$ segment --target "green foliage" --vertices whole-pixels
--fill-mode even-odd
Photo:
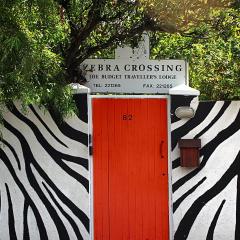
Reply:
[[[81,74],[79,66],[82,61],[91,56],[100,56],[109,50],[115,48],[117,44],[129,42],[133,38],[140,36],[145,27],[144,14],[144,9],[133,1],[89,0],[84,1],[79,0],[2,0],[0,7],[0,82],[0,103],[10,103],[15,100],[21,100],[24,105],[34,103],[46,106],[55,105],[62,114],[65,115],[74,110],[70,88],[67,85],[73,82],[81,83],[84,78]]]
[[[52,1],[13,1],[4,1],[0,6],[0,21],[0,92],[0,102],[8,104],[15,100],[21,100],[24,105],[34,103],[46,105],[51,101],[62,104],[57,106],[64,114],[68,112],[63,105],[70,105],[69,89],[62,84],[63,78],[63,58],[58,50],[59,46],[64,44],[68,41],[67,37],[69,31],[68,26],[61,23],[58,10],[58,4]]]
[[[230,7],[234,2],[230,0],[139,0],[144,4],[146,8],[154,17],[155,21],[161,22],[165,27],[167,29],[186,31],[186,30],[210,19],[212,11],[215,11],[221,9]]]
[[[177,58],[183,57],[191,60],[191,75],[193,87],[204,88],[213,82],[219,81],[221,87],[226,90],[225,84],[235,86],[236,82],[232,77],[233,72],[239,74],[237,66],[240,62],[236,57],[239,53],[238,32],[239,24],[236,16],[237,12],[231,12],[217,16],[214,25],[202,25],[196,29],[192,28],[204,19],[198,15],[208,12],[206,6],[212,9],[217,1],[197,0],[183,0],[184,4],[179,4],[179,0],[164,1],[152,0],[56,0],[2,0],[0,6],[0,103],[10,103],[15,100],[21,100],[25,105],[34,103],[46,106],[55,106],[64,116],[74,110],[74,106],[69,85],[71,83],[84,83],[84,77],[79,66],[86,58],[104,56],[108,55],[110,51],[118,45],[125,44],[135,45],[140,38],[143,31],[164,32],[181,32],[189,27],[194,29],[194,35],[204,36],[200,39],[195,37],[183,37],[178,34],[170,36],[165,34],[154,34],[154,41],[153,55],[156,59],[168,57]],[[222,0],[218,3],[228,4],[228,0]],[[207,91],[213,91],[212,87],[205,90],[207,96]],[[222,60],[225,53],[227,62]],[[210,67],[216,70],[206,71]],[[207,61],[205,55],[209,57]],[[211,84],[215,88],[216,84]],[[221,5],[217,4],[217,8]]]
[[[240,14],[238,10],[231,9],[227,10],[221,11],[214,13],[213,20],[207,24],[203,24],[197,27],[193,28],[187,33],[183,35],[177,34],[170,35],[168,34],[154,34],[153,39],[152,54],[154,58],[162,59],[167,58],[179,59],[184,59],[188,60],[190,67],[190,84],[191,86],[200,90],[202,99],[221,100],[240,99],[240,18]]]

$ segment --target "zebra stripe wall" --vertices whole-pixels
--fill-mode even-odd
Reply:
[[[90,239],[90,206],[89,183],[90,179],[88,153],[88,131],[87,94],[80,94],[75,96],[79,111],[78,115],[61,122],[53,112],[40,109],[36,106],[29,106],[26,115],[18,104],[4,112],[4,125],[1,129],[2,134],[0,156],[0,240],[59,240]],[[240,102],[199,102],[192,97],[172,96],[171,106],[172,120],[171,124],[173,201],[174,240],[240,240],[240,229],[239,225],[240,217],[240,199],[239,195],[240,183],[239,177],[240,165],[239,153],[240,147],[238,140],[240,136]],[[189,169],[180,167],[178,140],[182,138],[200,138],[202,142],[202,147],[200,151],[201,163],[199,168]],[[197,110],[194,118],[189,120],[179,120],[173,115],[177,106],[190,105]]]
[[[6,109],[4,116],[4,127],[1,129],[2,133],[0,156],[0,240],[18,240],[22,239],[39,240],[58,240],[89,239],[89,221],[90,223],[89,215],[90,209],[89,202],[89,173],[88,150],[87,94],[80,94],[75,96],[75,99],[78,104],[79,112],[79,117],[75,116],[63,122],[59,122],[54,114],[47,111],[41,110],[36,106],[30,106],[25,115],[21,110],[21,106],[17,103],[10,109]]]
[[[195,105],[196,113],[195,117],[189,120],[179,120],[174,117],[174,110],[180,105],[188,105],[194,103],[193,98],[174,97],[172,103],[172,162],[173,168],[172,172],[173,190],[173,198],[174,240],[213,240],[235,240],[240,239],[239,214],[239,204],[240,200],[239,195],[240,147],[239,143],[240,133],[240,102],[235,101],[229,102],[220,101],[216,102],[201,102],[197,105]],[[181,138],[200,138],[202,142],[202,147],[200,151],[201,164],[199,168],[191,169],[180,167],[179,150],[177,142]]]

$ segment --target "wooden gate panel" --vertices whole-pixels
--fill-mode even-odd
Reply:
[[[166,99],[93,99],[93,141],[94,151],[93,155],[94,187],[94,240],[124,240],[128,239],[133,240],[168,240],[169,233],[168,228],[168,173],[167,128],[167,103]]]

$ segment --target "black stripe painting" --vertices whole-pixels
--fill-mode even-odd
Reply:
[[[38,239],[45,240],[73,240],[90,239],[89,171],[88,150],[87,94],[79,94],[74,97],[78,107],[78,114],[69,119],[58,122],[51,112],[41,109],[36,106],[29,106],[26,112],[22,112],[21,106],[17,103],[4,113],[4,125],[2,132],[0,155],[1,162],[0,169],[1,174],[0,183],[0,199],[1,219],[5,221],[0,221],[0,239],[7,240],[17,239],[32,240]]]
[[[60,121],[54,112],[41,109],[37,106],[29,106],[26,112],[22,111],[19,103],[4,111],[0,153],[0,240],[90,240],[90,222],[92,221],[90,211],[90,168],[88,156],[88,110],[86,94],[79,94],[74,96],[79,111],[70,118]],[[171,171],[172,183],[173,229],[174,240],[240,240],[240,143],[240,101],[233,101],[199,102],[195,107],[196,113],[192,119],[178,119],[175,115],[176,107],[193,105],[194,97],[173,96],[171,100],[171,153],[172,167]],[[179,139],[201,139],[200,164],[198,168],[184,168],[180,166],[180,153],[178,145]]]
[[[177,107],[172,103],[172,121],[171,125],[172,129],[172,175],[173,183],[172,187],[173,193],[173,202],[174,240],[201,240],[205,239],[210,240],[235,240],[239,239],[239,189],[238,179],[240,168],[240,145],[238,144],[240,137],[240,102],[228,101],[218,101],[216,102],[199,102],[194,118],[190,119],[178,119],[174,116],[174,110]],[[196,168],[184,168],[180,166],[180,151],[178,145],[178,139],[201,139],[202,145],[200,152],[200,166]],[[176,100],[171,102],[181,105],[181,97]],[[191,99],[188,100],[190,106]]]

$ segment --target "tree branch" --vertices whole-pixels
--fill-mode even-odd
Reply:
[[[149,30],[149,26],[144,23],[132,29],[130,32],[126,33],[119,33],[111,37],[105,42],[96,46],[90,48],[82,55],[76,59],[78,64],[82,63],[84,60],[91,56],[98,51],[105,49],[113,45],[123,41],[128,38],[131,38],[137,35],[139,35],[143,33],[144,31],[148,31]],[[163,31],[163,29],[158,29],[159,31]]]
[[[106,4],[106,0],[93,0],[92,5],[88,13],[88,18],[86,25],[82,29],[78,29],[78,33],[76,30],[77,35],[72,38],[71,44],[68,50],[67,49],[66,67],[69,67],[76,55],[82,42],[86,40],[87,38],[99,23],[100,23],[101,19],[101,8]]]

